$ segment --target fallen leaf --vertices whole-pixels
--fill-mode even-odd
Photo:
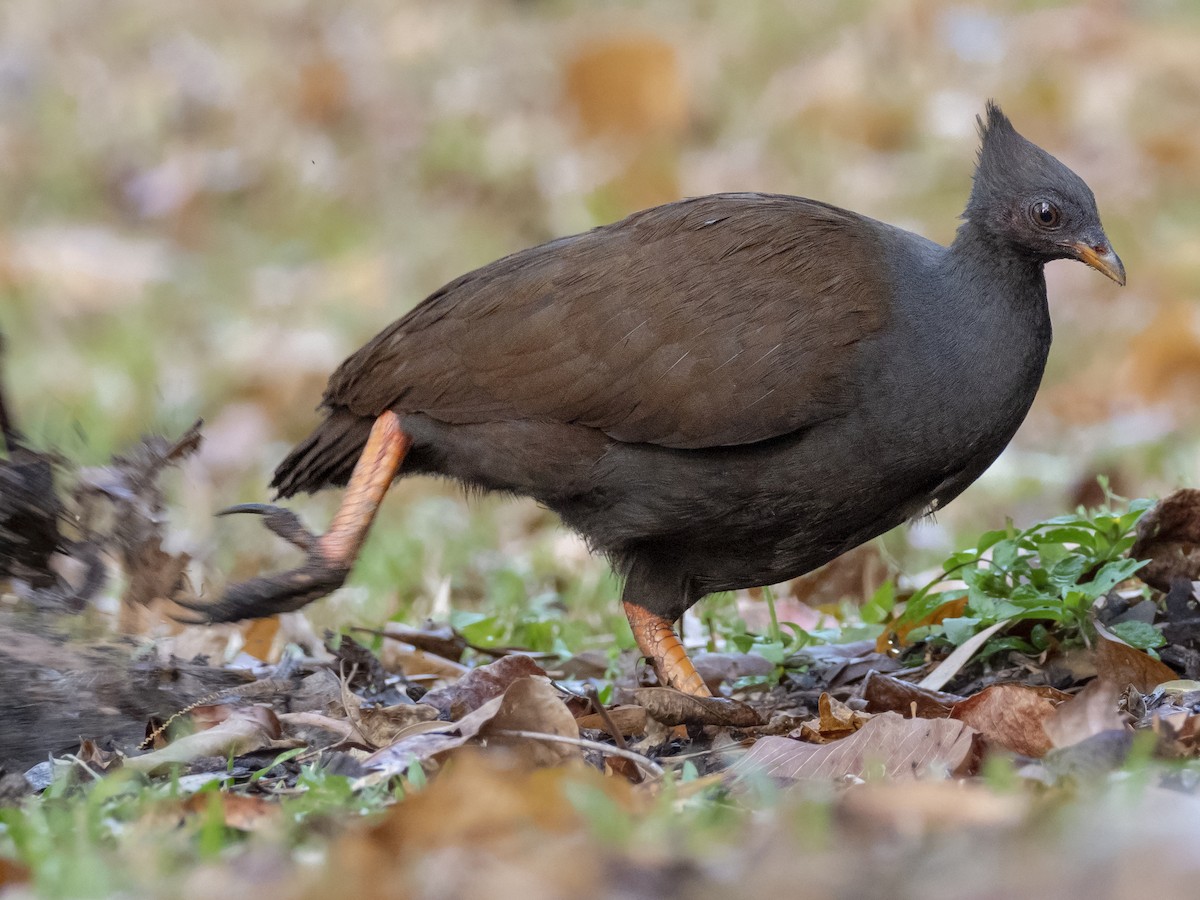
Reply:
[[[1096,621],[1094,624],[1098,638],[1095,650],[1095,657],[1098,679],[1114,684],[1119,690],[1130,684],[1142,693],[1148,693],[1160,684],[1178,679],[1177,673],[1164,663],[1129,645]]]
[[[369,748],[374,749],[387,746],[405,734],[414,723],[430,722],[436,720],[438,715],[437,710],[425,704],[408,703],[388,707],[366,708],[359,706],[353,709],[347,707],[348,717]]]
[[[410,679],[428,676],[454,681],[462,678],[472,671],[470,667],[418,649],[396,641],[385,641],[380,650],[379,657],[382,664],[388,671],[401,673]]]
[[[1009,683],[993,685],[954,705],[950,715],[975,729],[987,742],[1026,756],[1040,757],[1053,748],[1054,744],[1046,733],[1044,723],[1059,705],[1070,698],[1069,694],[1047,687],[1034,687],[1021,684]]]
[[[502,695],[515,681],[532,676],[546,676],[546,671],[525,655],[513,654],[471,670],[452,685],[429,692],[421,698],[421,702],[432,706],[453,719],[459,719],[493,699]]]
[[[977,763],[976,732],[964,723],[949,719],[906,719],[895,713],[884,713],[874,717],[855,733],[840,741],[824,745],[806,744],[786,737],[765,737],[758,740],[748,753],[739,759],[732,769],[740,775],[755,772],[786,780],[837,780],[850,776],[860,778],[880,772],[888,777],[902,779],[944,774],[961,775],[969,773]]]
[[[1114,730],[1123,731],[1129,730],[1129,726],[1118,710],[1118,699],[1122,690],[1112,683],[1098,678],[1087,684],[1084,689],[1069,700],[1062,703],[1043,721],[1043,729],[1055,748],[1062,748],[1070,746],[1101,733]]]
[[[647,720],[648,716],[645,708],[637,705],[620,705],[607,710],[608,718],[616,729],[624,736],[640,735],[646,731]],[[576,719],[577,726],[581,729],[593,729],[611,733],[608,724],[602,716],[597,713],[593,713]]]
[[[812,743],[827,743],[831,741],[842,739],[862,727],[872,717],[852,709],[844,703],[834,698],[827,692],[823,692],[818,699],[818,716],[805,724],[788,736]]]
[[[473,741],[514,748],[534,766],[555,765],[580,756],[579,747],[553,738],[578,741],[579,729],[575,720],[545,676],[528,676],[511,683],[502,696],[492,699],[457,722],[438,725],[421,723],[420,732],[403,738],[375,753],[363,761],[363,766],[388,776],[406,772],[411,765],[440,757]],[[537,732],[549,737],[544,741],[508,736],[504,732]]]
[[[669,688],[642,688],[633,692],[638,704],[645,708],[649,716],[664,725],[672,726],[681,725],[703,726],[708,725],[739,728],[755,727],[763,724],[762,718],[754,708],[744,703],[724,698],[708,697],[697,697]]]
[[[921,688],[910,682],[880,672],[871,672],[865,680],[862,695],[867,704],[867,710],[874,713],[893,711],[910,717],[935,718],[947,718],[954,704],[964,699],[959,695]]]
[[[187,763],[202,757],[240,755],[267,747],[290,747],[290,744],[280,744],[281,728],[278,720],[269,708],[256,706],[237,709],[222,722],[214,727],[180,738],[162,749],[134,757],[126,757],[123,768],[147,774],[159,773],[173,765]]]

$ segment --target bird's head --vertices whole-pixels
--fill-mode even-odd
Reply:
[[[1021,136],[995,102],[988,101],[985,119],[979,119],[981,146],[971,194],[964,216],[974,228],[1026,255],[1045,261],[1063,258],[1076,258],[1124,286],[1125,270],[1104,232],[1092,191],[1081,178],[1048,153]]]

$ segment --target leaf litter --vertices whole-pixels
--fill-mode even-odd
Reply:
[[[124,772],[200,786],[219,781],[223,827],[240,831],[277,831],[284,826],[273,805],[299,790],[308,770],[348,773],[351,792],[364,795],[399,783],[407,796],[370,832],[350,832],[334,846],[332,868],[351,882],[347,861],[380,870],[416,862],[383,862],[377,845],[479,853],[491,843],[506,846],[522,828],[567,839],[549,858],[617,821],[634,830],[653,821],[665,798],[713,795],[736,808],[764,777],[787,797],[823,784],[839,788],[833,800],[847,832],[935,833],[956,827],[1010,830],[1032,813],[1028,794],[999,795],[979,780],[992,758],[1020,760],[1019,778],[1050,787],[1067,779],[1099,778],[1128,762],[1139,733],[1153,740],[1152,756],[1186,760],[1200,755],[1200,682],[1181,679],[1175,669],[1120,637],[1104,604],[1114,597],[1115,583],[1090,618],[1090,644],[1069,650],[1049,645],[1038,657],[1012,652],[1017,668],[980,664],[990,638],[1018,621],[1004,618],[977,631],[946,656],[907,666],[871,642],[803,647],[788,661],[776,686],[755,687],[768,673],[755,654],[712,653],[706,670],[723,695],[703,700],[618,676],[608,704],[597,706],[595,677],[564,678],[554,654],[527,654],[512,646],[487,654],[446,625],[355,632],[381,640],[378,651],[345,635],[309,645],[323,655],[289,654],[278,662],[234,669],[174,659],[170,634],[155,637],[154,666],[190,675],[176,684],[160,680],[156,704],[129,706],[123,721],[88,719],[80,708],[95,701],[59,693],[44,712],[92,728],[72,747],[46,743],[55,730],[33,724],[18,747],[0,740],[8,766],[54,752],[59,773],[44,781],[30,768],[23,784],[48,784],[73,767],[101,779]],[[67,593],[56,556],[86,567],[103,559],[104,577],[122,579],[118,619],[127,630],[145,627],[129,610],[165,610],[174,596],[191,596],[188,555],[167,552],[167,525],[158,477],[201,442],[198,425],[176,440],[153,438],[107,465],[71,474],[64,464],[12,446],[0,474],[19,486],[4,509],[10,523],[43,513],[55,527],[36,554],[7,526],[0,560],[19,600],[49,616]],[[75,648],[64,637],[54,656],[27,652],[7,702],[10,709],[36,710],[48,697],[34,690],[38,666],[75,666],[87,679],[146,679],[145,662],[98,656],[99,644]],[[1154,546],[1187,570],[1191,536],[1158,525]],[[240,625],[243,645],[265,655],[277,643],[282,622]],[[184,819],[205,819],[212,803],[199,793],[176,808]],[[5,612],[5,655],[29,643],[18,622]],[[1049,672],[1073,672],[1061,686],[1000,680],[1018,673],[1044,679]],[[1146,577],[1180,593],[1184,576],[1162,579],[1163,564],[1151,562]],[[453,816],[432,829],[423,817],[433,803]],[[981,682],[992,681],[964,695],[940,688]],[[404,836],[414,820],[429,833],[420,839]],[[920,627],[938,627],[951,619],[933,615]],[[605,871],[594,871],[591,884],[607,883]],[[60,500],[57,482],[75,483]],[[148,730],[150,750],[137,747]]]

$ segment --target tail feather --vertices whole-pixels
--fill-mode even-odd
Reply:
[[[287,498],[301,492],[313,493],[327,486],[343,486],[348,482],[354,466],[366,443],[372,426],[372,420],[355,414],[343,408],[333,408],[324,422],[290,452],[275,471],[271,486],[276,489],[278,498]]]

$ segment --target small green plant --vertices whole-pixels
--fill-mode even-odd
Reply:
[[[1098,510],[1057,517],[1018,531],[1013,525],[983,534],[976,545],[951,555],[939,576],[914,594],[892,626],[895,631],[930,620],[949,603],[966,600],[961,613],[932,624],[917,625],[907,632],[908,641],[939,640],[958,646],[986,627],[1002,621],[1035,623],[1025,636],[1007,635],[994,638],[980,650],[983,656],[1010,649],[1031,653],[1041,652],[1054,642],[1070,645],[1082,642],[1089,627],[1089,616],[1094,603],[1146,564],[1125,556],[1134,541],[1134,528],[1152,501],[1132,501],[1124,511]],[[1165,643],[1155,627],[1133,622],[1116,625],[1113,630],[1134,647],[1148,649]]]

